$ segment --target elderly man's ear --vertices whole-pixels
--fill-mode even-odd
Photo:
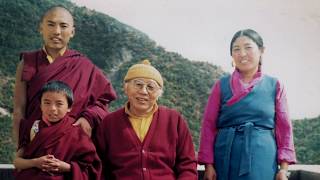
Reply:
[[[126,83],[124,83],[123,86],[123,90],[126,95],[127,95],[127,90],[128,86],[127,88],[128,84]]]
[[[163,94],[163,89],[162,87],[159,91],[159,93],[157,99],[158,100]]]

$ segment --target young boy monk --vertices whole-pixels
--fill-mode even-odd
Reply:
[[[17,180],[22,179],[24,180],[29,178],[33,180],[38,179],[52,179],[56,180],[61,179],[83,180],[88,179],[100,179],[101,167],[101,163],[97,155],[96,150],[91,140],[79,126],[75,126],[71,125],[76,121],[67,114],[71,111],[71,107],[73,103],[73,95],[72,91],[68,85],[60,81],[51,81],[41,88],[39,98],[40,96],[40,106],[42,113],[42,120],[35,120],[30,131],[30,141],[27,145],[20,148],[16,154],[14,161],[14,165],[17,170],[15,175]]]

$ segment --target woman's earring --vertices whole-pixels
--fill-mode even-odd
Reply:
[[[233,67],[237,66],[236,65],[234,61],[235,60],[232,60],[231,65]]]

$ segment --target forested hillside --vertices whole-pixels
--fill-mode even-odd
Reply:
[[[86,55],[98,66],[105,71],[106,75],[110,78],[118,94],[119,99],[111,104],[111,111],[119,107],[126,101],[122,91],[122,85],[123,79],[128,67],[146,58],[161,72],[164,78],[164,84],[165,88],[164,93],[160,100],[161,104],[177,109],[185,116],[192,131],[196,147],[199,134],[200,121],[204,106],[212,85],[224,72],[218,67],[209,63],[190,61],[179,54],[174,52],[169,52],[152,40],[144,33],[134,28],[124,24],[107,15],[81,7],[64,0],[44,0],[40,1],[30,0],[0,0],[1,21],[0,34],[0,82],[1,86],[0,93],[0,108],[3,108],[9,112],[12,112],[12,100],[15,70],[19,59],[19,52],[41,48],[42,44],[40,35],[38,32],[38,27],[40,16],[47,8],[53,5],[61,4],[69,8],[75,17],[76,29],[76,36],[71,40],[70,48],[78,50]],[[11,123],[5,122],[6,127]],[[5,147],[1,143],[1,148]]]
[[[318,118],[308,119],[298,120],[294,121],[294,139],[297,155],[298,160],[300,163],[307,164],[320,164],[320,116],[316,117]]]
[[[76,25],[76,36],[71,40],[70,48],[78,50],[85,54],[98,66],[105,71],[106,75],[110,78],[118,94],[119,99],[111,104],[111,111],[119,107],[126,101],[122,91],[122,84],[124,76],[129,66],[136,63],[145,58],[149,59],[154,66],[159,69],[164,78],[164,93],[160,100],[160,104],[175,108],[181,112],[186,118],[191,129],[196,147],[198,147],[199,130],[202,113],[212,85],[218,78],[225,74],[220,67],[204,62],[191,61],[176,53],[167,51],[144,33],[128,25],[124,24],[105,14],[79,7],[65,0],[0,0],[0,20],[1,24],[0,29],[0,107],[9,113],[12,113],[12,101],[14,82],[15,69],[19,60],[19,52],[41,48],[42,45],[40,36],[37,29],[40,16],[47,8],[53,5],[61,4],[69,8],[75,17]],[[319,137],[320,117],[311,121],[295,121],[295,129],[296,135],[295,139],[300,163],[318,163],[319,152],[315,149],[320,143],[315,141]],[[10,134],[11,128],[11,116],[0,114],[0,163],[11,163],[13,148]],[[308,132],[308,138],[304,135],[304,131]]]

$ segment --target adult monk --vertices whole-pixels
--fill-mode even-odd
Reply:
[[[13,132],[13,138],[16,143],[19,139],[19,148],[30,141],[29,136],[30,129],[35,119],[41,119],[40,104],[38,92],[43,85],[49,81],[54,80],[59,80],[64,82],[70,86],[74,93],[75,100],[70,116],[77,120],[74,125],[79,125],[90,137],[93,128],[108,114],[107,105],[116,98],[115,92],[110,82],[105,76],[100,69],[95,66],[87,57],[74,50],[68,49],[69,40],[74,36],[75,30],[73,17],[69,11],[65,8],[60,6],[54,6],[47,10],[44,14],[41,19],[39,30],[43,38],[44,45],[42,49],[36,51],[23,53],[21,55],[21,61],[17,67],[15,88],[14,93]]]
[[[186,122],[182,116],[176,110],[157,105],[157,101],[163,91],[163,80],[161,75],[157,69],[150,65],[149,61],[146,60],[142,63],[133,65],[128,71],[124,79],[124,91],[129,100],[123,107],[116,111],[109,114],[101,123],[96,134],[96,143],[97,151],[102,161],[104,179],[121,180],[138,180],[142,179],[149,180],[197,180],[197,166],[192,138]]]

